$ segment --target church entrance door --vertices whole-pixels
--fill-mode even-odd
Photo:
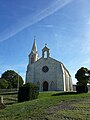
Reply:
[[[48,82],[46,80],[43,84],[43,91],[48,91]]]

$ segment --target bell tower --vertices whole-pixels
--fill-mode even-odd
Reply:
[[[46,58],[50,57],[50,50],[47,46],[47,44],[45,44],[45,46],[42,50],[42,58]]]
[[[29,58],[29,64],[31,64],[38,60],[39,59],[38,54],[36,42],[36,36],[34,36],[34,41],[31,52],[30,51]]]

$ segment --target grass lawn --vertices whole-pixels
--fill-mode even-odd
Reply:
[[[0,111],[0,120],[90,120],[90,92],[88,93],[81,94],[69,93],[51,92],[41,92],[39,95],[38,99],[26,102],[20,103],[18,103],[15,101],[17,96],[14,95],[14,96],[8,96],[8,98],[10,97],[11,101],[12,100],[14,101],[11,103],[15,103],[14,104],[7,106],[5,109],[1,110]],[[8,100],[6,100],[6,105],[8,102]],[[5,96],[4,97],[5,99]]]

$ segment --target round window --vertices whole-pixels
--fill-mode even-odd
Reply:
[[[43,66],[42,71],[44,72],[48,72],[49,68],[47,66]]]

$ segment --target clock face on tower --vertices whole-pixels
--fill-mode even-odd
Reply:
[[[43,66],[42,69],[43,72],[48,72],[49,68],[47,66]]]

